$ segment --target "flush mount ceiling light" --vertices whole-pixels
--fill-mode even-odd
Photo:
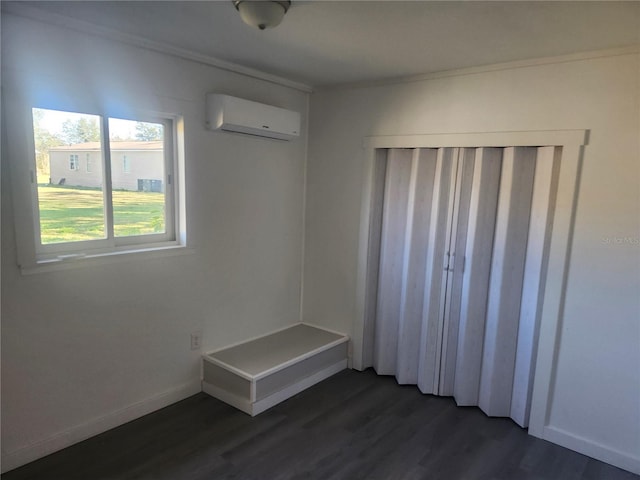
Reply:
[[[280,24],[285,14],[288,10],[291,4],[291,0],[233,0],[233,4],[238,11],[243,21],[247,24],[263,30],[267,28],[272,28]]]

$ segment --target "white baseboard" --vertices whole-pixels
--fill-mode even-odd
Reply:
[[[199,380],[195,380],[125,407],[53,435],[49,437],[6,453],[2,456],[2,473],[6,472],[106,431],[196,394],[201,391],[201,385]]]
[[[611,448],[593,441],[570,433],[552,426],[545,426],[543,430],[543,434],[541,438],[599,460],[636,474],[640,474],[640,457],[630,455]]]

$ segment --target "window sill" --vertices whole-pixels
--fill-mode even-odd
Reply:
[[[77,255],[60,256],[56,258],[37,261],[34,265],[24,266],[20,268],[22,275],[28,275],[50,272],[68,270],[92,266],[96,266],[124,262],[129,262],[132,260],[144,260],[193,254],[194,250],[178,243],[165,246],[141,247],[123,250]]]

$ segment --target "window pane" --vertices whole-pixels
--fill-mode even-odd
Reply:
[[[161,124],[109,118],[111,163],[112,191],[114,218],[114,233],[116,237],[162,233],[166,231],[165,212],[165,193],[164,128]]]
[[[46,244],[98,239],[105,238],[105,214],[103,193],[102,154],[100,134],[100,120],[99,116],[34,108],[32,112],[33,120],[36,163],[39,218],[42,244]],[[91,166],[80,164],[89,157],[93,160]]]

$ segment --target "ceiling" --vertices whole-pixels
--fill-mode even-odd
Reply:
[[[281,25],[272,30],[260,31],[242,23],[230,0],[215,1],[19,2],[49,14],[61,15],[237,64],[318,88],[347,83],[367,82],[504,62],[568,54],[640,44],[640,2],[542,1],[363,1],[323,1],[295,0]]]

